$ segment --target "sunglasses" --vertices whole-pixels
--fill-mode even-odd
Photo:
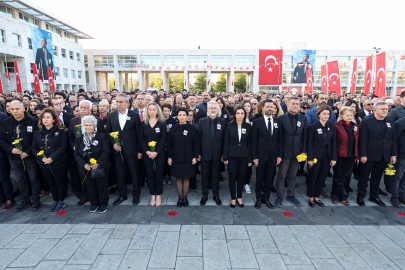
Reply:
[[[310,109],[310,107],[303,107],[303,109],[307,109],[306,110]]]
[[[364,104],[367,106],[371,106],[375,104],[373,103],[369,103],[371,104]]]

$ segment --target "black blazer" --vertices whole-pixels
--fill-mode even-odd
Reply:
[[[397,138],[394,121],[387,117],[385,119],[387,126],[387,131],[384,137],[377,121],[378,121],[374,115],[371,115],[365,118],[364,118],[360,125],[359,132],[359,138],[360,156],[362,157],[366,156],[368,161],[379,161],[383,159],[388,162],[392,156],[397,156]]]
[[[75,147],[74,156],[79,168],[79,172],[83,175],[85,175],[87,171],[84,169],[84,165],[89,164],[90,157],[96,159],[99,166],[106,167],[110,166],[109,159],[110,148],[107,139],[107,137],[103,134],[96,132],[95,137],[91,146],[91,156],[84,156],[83,147],[84,149],[83,136],[82,134],[75,142]]]
[[[47,158],[52,158],[53,162],[51,163],[51,167],[58,167],[65,166],[67,162],[67,157],[66,153],[67,145],[67,137],[66,133],[63,129],[59,129],[57,126],[53,126],[49,131],[44,127],[35,131],[34,136],[32,147],[32,152],[35,157],[37,162],[41,168],[48,168],[50,167],[42,162],[42,156],[37,156],[38,152],[42,150]]]
[[[359,116],[361,120],[362,119],[363,120],[366,116],[365,112],[366,111],[362,110],[359,112]],[[375,114],[373,113],[373,111],[371,115]],[[369,114],[368,116],[370,116]]]
[[[70,122],[68,133],[68,140],[69,146],[73,149],[75,146],[75,142],[77,138],[76,132],[78,128],[75,126],[81,124],[81,118],[80,116],[71,119]],[[95,117],[97,120],[97,132],[104,134],[105,132],[104,126],[101,119],[97,117]],[[79,128],[80,129],[80,133],[81,133],[81,129]]]
[[[198,158],[199,154],[199,139],[198,134],[196,129],[193,125],[189,124],[181,125],[176,123],[171,129],[167,136],[167,150],[168,158],[172,158],[173,162],[180,163],[191,163],[193,158]]]
[[[259,159],[259,163],[267,161],[270,158],[273,162],[277,162],[277,157],[282,157],[283,149],[283,131],[279,123],[278,119],[273,118],[273,135],[270,134],[266,126],[265,120],[264,116],[253,121],[252,134],[252,159]]]
[[[226,121],[221,118],[216,117],[217,124],[215,136],[214,140],[212,139],[210,125],[209,121],[209,117],[206,117],[199,120],[198,128],[197,130],[199,135],[200,141],[200,151],[202,160],[207,161],[212,160],[216,162],[221,161],[221,157],[223,153],[223,149],[226,127]]]
[[[327,122],[325,126],[327,130],[327,141],[325,141],[321,133],[318,132],[319,129],[323,129],[321,124],[319,121],[308,127],[308,136],[307,147],[308,151],[307,156],[309,161],[313,161],[315,157],[317,159],[322,158],[324,150],[328,143],[328,158],[335,161],[337,160],[337,143],[335,125],[331,123]]]
[[[288,113],[286,113],[276,118],[279,124],[279,128],[282,128],[283,140],[283,144],[282,148],[283,152],[281,157],[284,159],[291,159],[302,153],[307,153],[307,120],[306,116],[300,115],[302,114],[297,113],[298,116],[297,121],[297,126],[295,134],[293,132],[290,121]],[[298,127],[298,122],[301,124]]]
[[[223,153],[223,160],[226,161],[228,160],[228,156],[237,157],[248,157],[248,163],[252,163],[251,147],[252,131],[252,125],[245,123],[243,123],[242,126],[241,140],[239,142],[238,128],[238,124],[228,123],[225,134]]]
[[[70,123],[71,119],[75,118],[74,117],[74,115],[70,113],[64,112],[63,112],[62,116],[64,125],[67,129],[68,128],[70,127]]]
[[[388,117],[392,119],[394,122],[400,119],[405,117],[405,110],[403,106],[401,104],[400,106],[390,110]]]
[[[156,141],[155,151],[159,154],[164,154],[165,152],[165,147],[167,136],[167,131],[166,124],[165,122],[161,123],[160,121],[157,121],[154,127],[152,128],[149,123],[147,125],[143,122],[141,123],[139,135],[140,145],[144,154],[148,151],[150,151],[150,146],[149,148],[148,143],[152,141]]]
[[[119,136],[118,136],[122,150],[125,155],[135,155],[139,152],[140,153],[138,136],[139,137],[138,133],[140,129],[141,122],[138,114],[131,110],[128,110],[127,119],[125,124],[123,130],[121,130],[119,119],[119,111],[117,110],[108,114],[106,128],[106,134],[107,138],[112,145],[114,145],[114,138],[110,136],[110,132],[119,132]]]

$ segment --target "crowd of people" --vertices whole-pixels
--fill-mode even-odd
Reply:
[[[375,97],[372,92],[367,95],[347,93],[338,97],[336,93],[291,94],[287,92],[271,93],[219,93],[213,92],[191,93],[186,90],[171,92],[163,90],[121,92],[115,89],[110,92],[86,92],[81,89],[76,93],[66,91],[35,93],[28,91],[0,96],[0,206],[5,205],[3,211],[14,209],[19,212],[29,208],[35,211],[41,207],[40,198],[49,194],[54,199],[49,211],[61,211],[65,206],[64,199],[70,190],[78,197],[78,206],[90,202],[90,212],[106,213],[110,195],[117,194],[112,205],[118,205],[128,199],[127,185],[132,185],[132,204],[139,205],[141,189],[146,183],[149,190],[151,206],[160,206],[162,202],[163,185],[175,182],[178,194],[177,207],[188,207],[188,193],[195,194],[197,187],[197,175],[201,174],[202,206],[206,205],[210,189],[216,205],[222,205],[219,193],[219,181],[228,181],[231,198],[230,207],[245,207],[241,195],[253,192],[250,183],[254,166],[256,175],[254,190],[256,196],[255,209],[264,205],[269,208],[282,207],[285,187],[287,191],[286,200],[296,206],[302,206],[294,195],[298,176],[306,176],[308,205],[312,207],[324,207],[321,197],[330,197],[332,203],[349,205],[348,196],[353,191],[350,185],[352,174],[357,181],[357,205],[364,206],[369,181],[370,185],[369,200],[380,206],[385,206],[379,195],[388,196],[380,187],[382,177],[393,206],[398,207],[405,202],[405,92],[395,97]],[[332,189],[329,196],[324,189],[327,177],[332,177]],[[19,195],[22,202],[16,206],[15,199]],[[228,180],[221,175],[228,170]],[[276,194],[274,200],[269,200],[272,192]]]

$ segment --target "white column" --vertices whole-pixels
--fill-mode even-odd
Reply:
[[[95,88],[98,92],[101,91],[100,73],[101,72],[94,72],[95,86]]]
[[[115,89],[119,89],[117,90],[122,91],[120,83],[119,73],[118,70],[114,69],[114,75],[115,85]],[[108,72],[107,74],[107,79],[108,77]]]
[[[190,91],[189,78],[188,71],[186,70],[184,70],[184,79],[183,86],[184,84],[184,89],[187,89],[189,93]]]
[[[165,78],[165,74],[164,67],[162,64],[161,77],[161,81],[164,83],[161,83],[161,88],[165,90],[166,92],[167,90],[167,88],[165,84],[166,79]]]
[[[229,77],[230,77],[227,83],[228,83],[228,91],[230,92],[234,92],[235,76],[234,71],[235,70],[231,68],[230,74]]]
[[[142,72],[139,68],[137,72],[138,76],[138,87],[141,91],[145,90],[143,88],[143,81]]]
[[[170,91],[169,75],[169,72],[164,72],[164,88],[166,91]]]
[[[207,70],[206,75],[207,73],[206,79],[207,83],[206,88],[207,91],[210,91],[211,89],[211,84],[212,82],[210,80],[211,76],[211,70]],[[210,81],[210,82],[208,86],[208,81]]]
[[[128,73],[125,73],[125,91],[128,92],[129,90],[129,84]]]

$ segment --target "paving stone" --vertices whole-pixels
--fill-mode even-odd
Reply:
[[[14,261],[17,257],[21,255],[21,253],[25,251],[24,249],[0,249],[0,270],[6,269],[6,267]]]
[[[32,270],[35,269],[30,267],[28,268],[24,268],[26,267],[22,268],[6,268],[6,270]]]
[[[288,206],[284,206],[281,208],[270,209],[270,215],[275,225],[313,225],[320,224],[316,221],[312,220],[305,214],[301,208],[302,207]],[[291,217],[284,216],[284,212],[289,212],[293,214],[293,216]],[[261,207],[265,207],[264,205]],[[284,203],[285,199],[283,202]]]
[[[259,267],[256,261],[255,254],[254,254],[252,246],[249,240],[227,240],[229,255],[231,263],[232,268],[257,268]]]
[[[98,224],[100,225],[95,225],[95,227],[93,228],[100,229],[115,229],[117,225],[113,224]]]
[[[285,270],[288,268],[287,267],[284,262],[282,256],[279,254],[256,254],[256,258],[259,266],[261,270]]]
[[[93,265],[91,269],[100,270],[116,270],[120,266],[123,255],[99,255]]]
[[[392,226],[380,226],[378,229],[382,232],[393,241],[397,244],[404,249],[405,249],[405,232],[404,232],[398,228],[400,227]]]
[[[375,269],[400,269],[391,261],[373,245],[371,244],[351,244],[351,246],[367,263],[368,264]]]
[[[52,227],[52,224],[33,224],[26,230],[23,232],[25,233],[40,234],[44,234],[48,229]]]
[[[342,207],[317,207],[313,208],[308,206],[306,202],[305,206],[299,207],[309,219],[313,221],[317,224],[324,225],[356,225],[341,211]],[[322,201],[325,203],[328,199]],[[306,223],[301,225],[307,225]]]
[[[125,206],[119,205],[121,206],[116,206],[117,208],[111,220],[111,223],[120,224],[150,224],[151,221],[155,213],[156,209],[156,207],[137,206]],[[141,204],[142,202],[142,197],[141,199]]]
[[[24,232],[18,236],[12,241],[7,245],[6,244],[5,248],[12,248],[25,249],[27,248],[39,238],[40,238],[41,234],[31,234],[33,233],[27,234]]]
[[[405,260],[391,260],[401,269],[405,269]]]
[[[349,246],[346,242],[331,226],[325,225],[311,225],[311,228],[319,238],[325,245],[327,247],[349,247]]]
[[[183,225],[181,228],[179,243],[177,252],[177,256],[186,256],[191,257],[202,256],[202,225]]]
[[[310,259],[321,258],[333,258],[333,256],[319,238],[318,238],[309,225],[299,225],[295,226],[289,226],[292,232]]]
[[[225,233],[224,226],[222,225],[203,225],[203,239],[206,240],[225,240]]]
[[[59,240],[57,239],[39,239],[36,241],[17,258],[14,262],[8,266],[10,267],[33,267],[37,266],[49,251],[56,245]]]
[[[378,208],[383,208],[378,206],[362,207],[355,206],[353,207],[345,207],[341,208],[341,211],[353,222],[357,225],[396,225],[398,224],[387,215],[376,209]],[[369,200],[364,200],[367,201]]]
[[[129,245],[131,241],[131,239],[109,239],[105,245],[103,249],[100,254],[103,255],[124,255],[126,252]]]
[[[349,244],[356,243],[369,243],[369,241],[360,233],[354,228],[351,226],[345,226],[335,225],[331,227],[343,238],[345,242]]]
[[[129,249],[152,249],[155,241],[159,226],[155,225],[139,225],[131,242],[128,248]]]
[[[148,264],[151,252],[151,250],[127,250],[126,254],[125,255],[122,260],[121,264],[119,268],[120,270],[129,269],[137,269],[142,270],[146,269]]]
[[[29,219],[29,223],[40,224],[65,224],[69,223],[86,208],[84,207],[78,207],[73,204],[74,205],[68,205],[63,209],[67,211],[64,215],[57,215],[56,212],[52,212],[46,211],[37,213],[30,221]],[[89,214],[87,209],[85,214]]]
[[[266,226],[257,226],[254,225],[250,226],[246,226],[248,233],[253,249],[256,254],[261,253],[279,253],[279,252]]]
[[[86,238],[88,236],[81,234],[67,234],[61,239],[55,247],[49,252],[45,258],[45,260],[69,260]]]
[[[198,270],[203,270],[203,258],[201,257],[177,257],[176,266],[175,270],[191,270],[189,269]]]
[[[62,238],[75,226],[72,224],[55,224],[45,232],[40,238]]]
[[[298,243],[297,239],[295,237],[288,226],[285,226],[278,225],[274,226],[267,226],[268,229],[270,233],[276,244],[276,245],[280,243]]]
[[[25,230],[31,226],[31,224],[14,224],[11,226],[9,226],[0,232],[0,246],[5,246],[20,234],[25,231]]]
[[[108,239],[112,233],[113,229],[93,229],[79,247],[74,254],[70,259],[67,264],[93,264],[100,252],[103,248]]]
[[[330,248],[329,250],[333,253],[336,259],[337,259],[344,269],[363,270],[370,269],[370,266],[351,248]]]
[[[315,267],[312,265],[287,265],[288,269],[291,270],[310,270],[314,269],[315,270]]]
[[[312,262],[316,269],[320,269],[337,270],[343,270],[343,268],[340,264],[336,259],[311,259]]]
[[[179,232],[158,232],[153,248],[148,266],[150,268],[175,268],[177,250],[178,246],[179,236]]]
[[[376,228],[371,226],[355,226],[355,230],[356,229],[365,237],[376,247],[390,259],[401,259],[405,258],[405,251],[399,246]]]
[[[181,225],[161,225],[160,224],[158,232],[159,231],[160,232],[164,231],[169,232],[180,232],[180,229]]]
[[[10,226],[10,224],[0,224],[0,232]]]
[[[395,207],[375,207],[375,209],[383,214],[386,218],[395,222],[400,225],[405,225],[405,217],[401,215],[398,215],[398,212],[405,212],[404,207],[401,209],[399,209]],[[388,198],[383,198],[388,200],[387,201],[389,202],[384,202],[388,205],[391,205],[391,203]]]
[[[211,206],[205,205],[207,206],[199,206],[193,207],[192,216],[192,224],[199,225],[203,224],[206,225],[219,225],[234,224],[232,215],[230,207],[225,207],[225,203],[223,200],[223,206],[216,206],[218,205]],[[210,198],[209,201],[213,201]],[[187,207],[190,208],[192,207]]]
[[[64,270],[89,270],[91,267],[91,265],[66,265],[61,269]]]
[[[67,233],[80,234],[89,234],[93,229],[95,225],[91,224],[76,224],[78,225],[74,225],[74,227]]]
[[[185,207],[179,208],[175,205],[164,205],[157,207],[157,208],[151,221],[150,224],[157,225],[163,225],[168,224],[177,225],[192,224],[192,216],[193,208],[190,207],[184,208]],[[177,215],[173,216],[168,215],[168,213],[172,211],[178,212],[177,213]]]
[[[69,223],[78,224],[83,224],[81,223],[90,224],[106,224],[113,223],[115,222],[109,222],[113,219],[114,215],[118,208],[110,206],[107,212],[100,214],[98,212],[94,213],[89,213],[90,206],[86,206],[83,210],[78,213]]]
[[[232,215],[234,223],[232,224],[239,225],[270,225],[274,223],[273,220],[270,215],[270,211],[267,207],[263,207],[260,209],[255,209],[253,205],[248,207],[246,204],[244,208],[237,207],[231,210]]]
[[[66,263],[66,261],[42,261],[33,269],[36,270],[61,270]]]
[[[204,270],[216,270],[229,269],[231,268],[228,250],[227,246],[227,242],[224,240],[203,240],[203,252]]]
[[[247,233],[246,228],[244,225],[225,225],[224,228],[225,228],[226,238],[228,240],[236,239],[239,240],[249,240],[249,237]]]
[[[120,239],[118,238],[126,239],[124,238],[132,239],[135,233],[138,226],[139,225],[133,224],[121,224],[117,225],[113,233],[110,238],[115,238]]]

